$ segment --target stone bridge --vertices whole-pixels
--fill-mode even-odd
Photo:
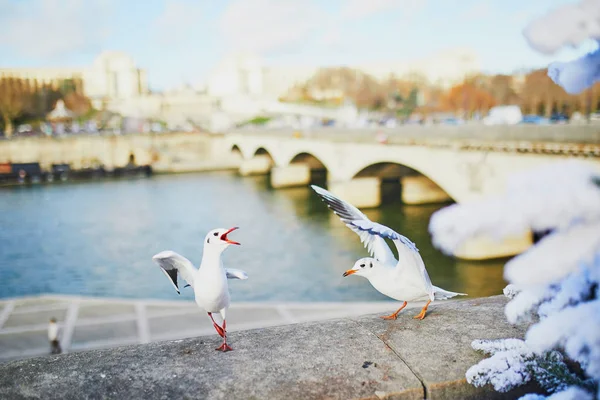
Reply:
[[[286,131],[239,131],[225,135],[226,146],[240,159],[240,174],[245,175],[270,173],[271,186],[278,188],[306,185],[315,181],[315,176],[325,176],[328,189],[361,208],[378,207],[382,200],[382,187],[386,184],[401,184],[401,200],[407,204],[420,204],[453,201],[464,202],[504,191],[508,175],[547,163],[576,157],[600,169],[600,145],[598,130],[568,132],[562,141],[556,134],[561,127],[549,127],[544,138],[525,127],[522,132],[529,132],[531,138],[501,140],[502,135],[495,135],[493,130],[472,137],[451,135],[455,132],[465,133],[464,129],[450,131],[446,134],[397,134],[391,129],[385,143],[376,140],[377,131],[338,131],[327,129],[305,133]],[[514,255],[528,247],[532,240],[530,231],[513,238],[499,244],[486,238],[479,238],[465,245],[456,255],[468,259],[482,259]],[[573,128],[562,126],[563,131]],[[578,142],[568,141],[578,137]]]

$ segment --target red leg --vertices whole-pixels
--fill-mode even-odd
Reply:
[[[208,312],[208,314],[211,319],[213,323],[213,325],[218,334],[222,337],[226,336],[225,335],[224,326],[223,328],[218,325],[215,321],[212,316],[212,313]],[[224,320],[224,324],[225,326],[225,322]]]
[[[224,351],[222,352],[232,351],[233,349],[227,344],[226,339],[226,322],[227,321],[223,320],[223,328],[222,328],[224,333],[222,337],[223,337],[223,341],[222,345],[218,348],[215,350]]]

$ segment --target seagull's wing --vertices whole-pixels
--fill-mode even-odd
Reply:
[[[238,279],[243,280],[248,279],[248,276],[246,272],[241,270],[236,269],[232,269],[226,268],[225,271],[226,271],[226,275],[228,279]]]
[[[178,272],[184,280],[191,286],[194,287],[194,274],[197,270],[192,263],[192,262],[183,256],[173,251],[163,251],[155,255],[151,258],[157,263],[173,285],[176,291],[180,294],[180,290],[178,286],[177,276]]]
[[[372,257],[385,264],[394,265],[396,260],[391,250],[381,235],[363,227],[370,226],[376,223],[371,221],[360,211],[352,205],[338,198],[328,191],[315,185],[310,185],[313,189],[324,201],[333,212],[353,231],[358,234],[362,242]]]
[[[423,280],[427,292],[431,300],[433,300],[433,287],[427,272],[423,261],[415,244],[407,238],[388,227],[370,220],[354,206],[336,197],[325,189],[312,185],[311,187],[322,197],[327,204],[341,219],[347,226],[358,234],[369,251],[375,258],[381,262],[390,264],[395,263],[397,269],[402,269],[409,268]],[[394,243],[398,252],[398,261],[394,258],[393,254],[385,242],[384,238],[391,239]]]
[[[429,277],[423,260],[416,245],[406,237],[383,225],[369,221],[355,221],[355,225],[360,229],[393,241],[398,251],[398,262],[396,268],[400,271],[405,272],[407,268],[414,274],[423,280],[425,287],[430,299],[434,301],[434,288]]]

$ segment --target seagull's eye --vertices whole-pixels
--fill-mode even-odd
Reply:
[[[361,264],[360,267],[363,268],[365,267],[365,264]]]
[[[218,232],[214,232],[213,234],[214,236],[218,236]]]

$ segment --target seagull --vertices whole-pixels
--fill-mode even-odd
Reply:
[[[399,301],[403,301],[402,305],[395,313],[380,317],[387,320],[395,320],[401,310],[405,308],[408,302],[428,300],[415,319],[423,320],[430,303],[435,300],[443,300],[466,294],[451,292],[432,285],[423,261],[415,244],[408,239],[388,227],[370,220],[354,206],[338,198],[328,191],[315,185],[311,185],[312,189],[318,194],[332,211],[353,231],[357,233],[372,257],[362,258],[355,262],[353,268],[344,272],[343,276],[355,275],[365,277],[375,289],[387,296]],[[398,252],[398,261],[384,239],[391,239],[394,243]]]
[[[228,279],[237,279],[244,280],[248,278],[246,272],[236,269],[225,269],[221,257],[224,250],[231,245],[240,245],[240,243],[230,240],[227,235],[239,227],[234,227],[229,229],[213,229],[205,236],[202,260],[199,269],[195,268],[191,261],[177,253],[169,250],[160,252],[152,257],[169,279],[176,291],[180,294],[177,277],[178,273],[187,283],[184,287],[191,286],[194,291],[196,304],[206,311],[216,331],[223,339],[223,344],[215,350],[225,352],[233,349],[227,344],[226,313],[230,305],[230,296],[228,286]],[[223,321],[222,326],[218,325],[211,314],[219,312]]]

